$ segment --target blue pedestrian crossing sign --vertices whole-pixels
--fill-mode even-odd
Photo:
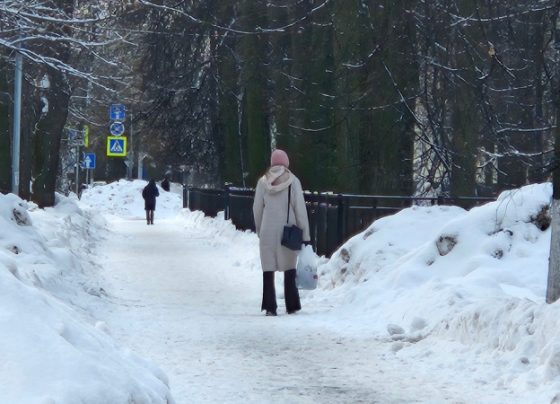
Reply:
[[[82,166],[83,168],[88,169],[95,169],[96,165],[96,157],[95,153],[83,153]]]
[[[111,104],[109,111],[110,119],[114,121],[124,121],[125,117],[125,112],[126,110],[125,105],[121,104]]]
[[[126,137],[120,136],[107,136],[107,156],[120,156],[118,157],[126,156],[127,152],[126,150],[127,144]]]

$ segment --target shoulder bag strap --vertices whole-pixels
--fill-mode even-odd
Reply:
[[[287,220],[286,224],[287,223],[289,222],[290,205],[291,197],[291,184],[288,189],[288,203]]]

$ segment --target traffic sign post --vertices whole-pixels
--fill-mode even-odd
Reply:
[[[68,129],[68,139],[69,141],[73,141],[77,140],[79,135],[79,131],[76,129]]]
[[[107,156],[114,157],[122,157],[126,156],[127,152],[127,142],[126,137],[118,136],[107,136]]]
[[[122,104],[112,104],[110,107],[109,113],[110,117],[110,120],[115,121],[124,121],[125,117],[125,113],[126,109],[124,105]]]
[[[109,128],[109,130],[112,136],[108,136],[107,141],[107,156],[112,157],[127,157],[124,162],[127,166],[127,178],[130,179],[131,177],[134,156],[132,149],[132,113],[130,116],[130,150],[127,152],[127,138],[123,136],[125,129],[124,121],[126,117],[126,107],[122,104],[111,104],[109,108],[109,116],[111,121]]]
[[[96,157],[95,153],[83,153],[82,167],[85,169],[95,169],[96,167]]]
[[[82,153],[83,157],[81,164],[81,167],[86,170],[86,178],[85,182],[89,187],[90,179],[90,170],[92,173],[91,178],[93,178],[93,174],[92,170],[95,169],[96,165],[96,157],[95,153]]]
[[[69,156],[69,163],[68,167],[72,167],[75,171],[75,191],[78,196],[80,193],[79,183],[80,169],[86,169],[86,183],[90,168],[91,169],[95,168],[95,153],[81,153],[82,159],[80,161],[80,147],[89,147],[89,125],[84,125],[82,130],[66,127],[65,129],[67,133],[67,139],[62,139],[67,141],[68,147],[73,149]]]
[[[84,130],[81,130],[70,128],[67,129],[69,145],[75,147],[84,147],[82,146],[88,147],[89,143],[89,127],[86,126]]]
[[[71,128],[67,128],[68,138],[68,145],[74,148],[74,155],[75,155],[74,159],[75,181],[75,191],[77,196],[79,193],[79,172],[80,164],[79,160],[80,154],[80,147],[84,145],[84,139],[83,137],[84,133],[76,129]]]

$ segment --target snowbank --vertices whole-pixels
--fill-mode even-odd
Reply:
[[[549,402],[560,389],[560,321],[560,303],[550,305],[544,304],[550,242],[548,209],[552,192],[551,184],[537,184],[502,193],[497,201],[467,211],[454,207],[413,207],[374,222],[367,230],[346,242],[319,271],[321,291],[315,294],[316,299],[336,303],[336,311],[345,317],[344,324],[348,332],[374,333],[392,343],[392,350],[400,355],[408,355],[419,359],[432,355],[440,365],[454,369],[448,358],[471,356],[472,362],[463,363],[459,367],[469,366],[488,382],[525,392],[531,391],[536,402]],[[490,362],[499,364],[499,373],[487,366]]]
[[[161,371],[132,353],[117,346],[109,335],[105,334],[103,323],[90,318],[82,307],[104,293],[90,272],[96,268],[86,265],[91,249],[98,238],[104,236],[103,220],[81,210],[73,200],[58,195],[56,208],[41,210],[12,194],[0,195],[0,354],[2,361],[0,368],[0,402],[11,403],[157,403],[172,402],[166,377]]]
[[[239,246],[239,250],[247,253],[235,257],[236,264],[255,269],[256,264],[261,265],[258,261],[258,238],[255,233],[248,231],[238,231],[230,220],[224,221],[222,211],[214,218],[205,216],[203,212],[183,209],[182,188],[179,184],[171,183],[171,192],[164,191],[158,186],[160,195],[157,199],[155,217],[156,225],[159,218],[176,220],[182,226],[197,234],[200,239],[210,239],[213,245],[228,244],[234,244]],[[144,219],[144,204],[141,194],[143,188],[147,185],[147,181],[141,180],[121,180],[106,185],[94,187],[84,191],[80,203],[83,207],[105,215],[111,215],[131,219]]]
[[[92,209],[95,211],[113,215],[128,219],[134,218],[141,219],[145,219],[144,201],[141,195],[143,188],[147,185],[147,181],[141,180],[134,180],[130,181],[122,179],[116,182],[101,186],[98,186],[84,190],[80,202],[83,207]],[[155,220],[175,216],[182,207],[182,196],[179,188],[176,184],[172,184],[171,192],[166,192],[158,185],[160,195],[156,200],[156,205]]]

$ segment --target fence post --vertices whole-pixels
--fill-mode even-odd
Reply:
[[[200,206],[197,206],[195,202],[195,192],[192,188],[188,188],[188,205],[190,210],[196,210],[200,209]]]
[[[310,196],[311,217],[312,217],[310,225],[310,236],[313,249],[317,252],[317,248],[318,228],[320,219],[319,214],[319,203],[318,205],[319,196],[318,192],[316,192],[309,194]]]
[[[187,208],[189,207],[188,202],[188,192],[187,187],[184,183],[183,185],[183,208]]]
[[[337,240],[339,245],[344,241],[345,233],[345,227],[344,202],[344,198],[343,194],[338,194],[337,218],[338,236],[338,240]]]
[[[230,191],[229,184],[225,184],[224,189],[224,219],[229,221],[230,217]]]

